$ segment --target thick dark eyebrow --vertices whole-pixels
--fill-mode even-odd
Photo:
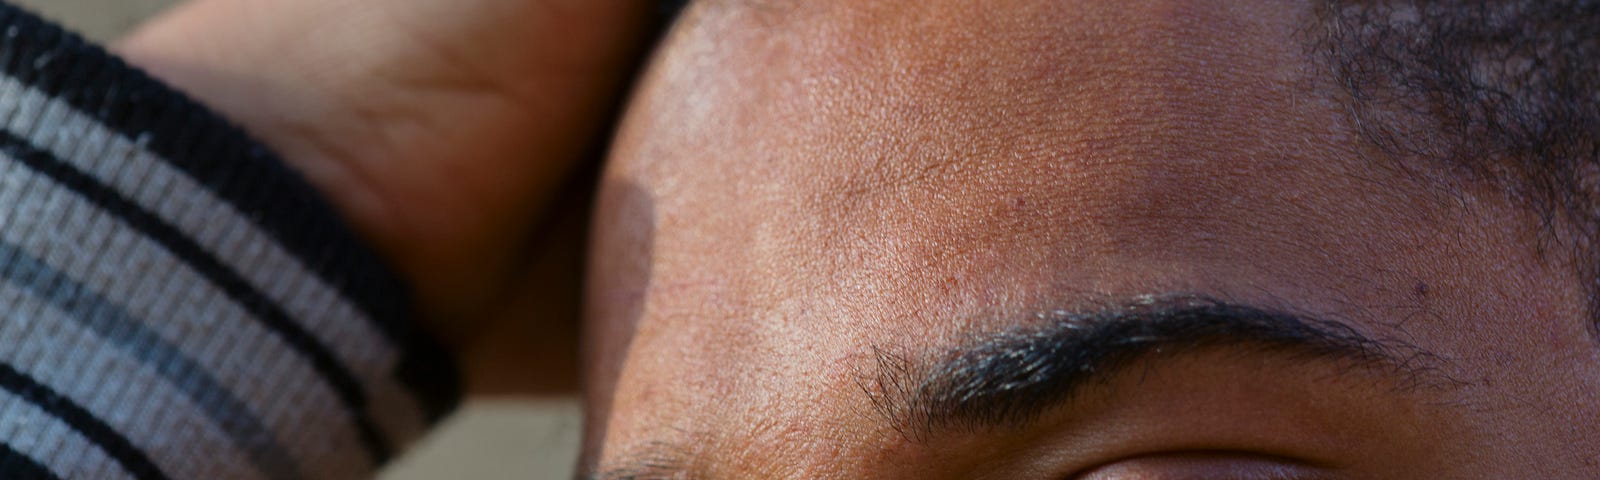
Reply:
[[[1372,339],[1343,323],[1189,296],[1149,297],[1094,311],[1054,311],[1037,314],[1038,320],[1025,327],[981,335],[934,358],[919,360],[878,348],[873,371],[860,383],[877,412],[912,440],[946,430],[1018,427],[1067,401],[1086,387],[1109,378],[1143,358],[1209,349],[1222,349],[1345,363],[1365,371],[1378,371],[1403,389],[1455,384],[1440,369],[1442,358],[1401,341]]]
[[[920,439],[938,431],[1019,426],[1060,405],[1079,392],[1153,355],[1167,355],[1216,348],[1346,364],[1364,371],[1381,372],[1395,386],[1406,389],[1444,387],[1460,383],[1443,373],[1444,358],[1396,339],[1374,339],[1341,322],[1222,302],[1204,297],[1171,295],[1142,298],[1091,311],[1041,311],[1028,326],[980,335],[931,359],[919,360],[887,348],[876,348],[870,372],[862,376],[861,387],[871,400],[875,411],[909,438]],[[641,451],[627,453],[610,468],[581,475],[584,480],[649,480],[697,478],[688,467],[690,456],[680,447],[656,441]]]

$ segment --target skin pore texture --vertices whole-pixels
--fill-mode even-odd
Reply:
[[[1550,227],[1505,190],[1432,162],[1409,162],[1368,142],[1313,49],[1315,6],[1292,2],[1152,1],[863,2],[704,1],[688,7],[638,87],[602,180],[589,285],[587,464],[596,478],[1177,478],[1593,478],[1600,469],[1597,347],[1590,331],[1589,288],[1574,280],[1572,255],[1546,241]],[[1041,350],[1081,331],[1112,332],[1105,355]],[[998,405],[1026,405],[1027,414],[1005,421],[981,420]],[[971,406],[979,414],[939,422],[940,405]]]

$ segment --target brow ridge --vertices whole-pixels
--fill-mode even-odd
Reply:
[[[1111,378],[1143,358],[1217,348],[1342,363],[1381,372],[1403,390],[1458,384],[1443,373],[1441,357],[1402,341],[1369,337],[1342,322],[1223,302],[1202,296],[1178,295],[1142,298],[1091,311],[1052,311],[1037,313],[1038,323],[984,334],[933,357],[920,359],[896,352],[904,349],[875,348],[871,371],[859,384],[877,414],[911,440],[922,440],[934,433],[949,430],[967,431],[1022,426],[1093,385]]]

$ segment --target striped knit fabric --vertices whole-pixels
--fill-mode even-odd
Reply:
[[[403,285],[355,238],[308,185],[258,144],[196,104],[82,40],[11,6],[0,4],[0,263],[0,478],[273,479],[365,477],[451,407],[457,393],[448,360],[406,324]]]

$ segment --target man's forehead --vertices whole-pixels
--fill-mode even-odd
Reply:
[[[712,285],[718,313],[701,304],[673,304],[690,311],[664,317],[657,328],[690,343],[676,325],[715,316],[741,319],[721,334],[741,340],[739,351],[767,349],[772,358],[803,354],[824,357],[856,354],[867,336],[937,339],[961,333],[970,324],[1076,300],[1073,296],[1180,291],[1214,293],[1220,283],[1236,290],[1263,288],[1337,291],[1335,284],[1371,271],[1385,252],[1377,245],[1408,234],[1430,216],[1416,186],[1364,159],[1358,138],[1341,128],[1342,112],[1307,80],[1309,60],[1289,29],[1258,28],[1243,33],[1279,39],[1262,50],[1240,45],[1148,44],[1171,39],[1102,31],[1101,38],[1179,52],[1140,58],[1112,45],[1084,46],[1041,35],[1036,55],[1104,49],[1094,61],[1063,60],[1042,71],[984,59],[988,50],[1015,51],[1017,44],[979,42],[923,60],[944,70],[889,63],[812,64],[805,43],[727,42],[714,31],[675,35],[682,46],[665,63],[741,69],[731,77],[698,69],[664,68],[642,103],[693,116],[652,127],[635,157],[624,152],[619,168],[652,188],[659,214],[675,222],[656,239],[655,253],[662,263],[692,265],[697,277],[658,276],[656,288],[681,292]],[[812,340],[831,340],[857,351],[805,352]],[[866,57],[913,45],[893,43],[844,53]],[[1402,271],[1360,281],[1409,286]],[[1123,15],[1116,4],[1085,5],[1103,15]],[[1246,23],[1251,12],[1220,10]],[[1366,228],[1345,228],[1350,219],[1360,219]],[[1076,25],[1060,24],[1049,29],[1073,32]],[[732,64],[704,59],[732,55]]]
[[[893,227],[899,222],[1007,205],[1035,205],[1063,196],[1143,197],[1151,201],[1196,195],[1191,187],[1235,188],[1229,182],[1283,168],[1362,162],[1350,136],[1338,129],[1342,112],[1313,87],[1308,56],[1287,27],[1236,28],[1229,37],[1198,41],[1115,30],[1111,20],[1085,25],[1036,21],[1025,30],[997,28],[961,42],[946,39],[939,28],[971,18],[946,15],[923,22],[924,36],[864,45],[840,45],[825,38],[854,36],[849,26],[827,22],[790,40],[774,40],[746,25],[718,25],[678,36],[705,49],[695,52],[696,71],[684,73],[665,96],[693,118],[675,125],[675,138],[656,139],[674,150],[713,153],[725,186],[782,183],[786,188],[743,192],[740,201],[777,208],[813,209]],[[1122,4],[1086,5],[1074,11],[1080,21],[1099,10],[1103,15],[1143,18]],[[1205,22],[1167,12],[1165,28],[1180,29]],[[834,10],[872,10],[878,2],[846,2]],[[652,170],[676,178],[687,177],[679,168]],[[664,201],[707,199],[670,193]],[[997,8],[983,15],[1029,15]],[[872,15],[859,28],[872,32]],[[919,24],[915,19],[881,24]]]
[[[1248,12],[1193,8],[1207,16],[1236,16],[1227,35],[1151,33],[1217,29],[1193,12],[1117,2],[1064,6],[1059,2],[1025,2],[1034,9],[1060,10],[1044,21],[1025,9],[987,8],[970,16],[938,11],[969,2],[841,2],[836,6],[794,7],[827,11],[793,33],[777,34],[736,21],[709,21],[676,37],[698,46],[693,65],[669,96],[681,96],[680,108],[694,118],[679,125],[681,150],[716,153],[721,160],[741,163],[738,172],[762,176],[818,191],[813,208],[828,208],[879,193],[900,197],[890,207],[914,207],[932,193],[954,200],[1006,197],[1008,187],[1059,187],[1064,175],[1091,175],[1126,164],[1136,171],[1109,171],[1084,188],[1113,188],[1106,182],[1124,179],[1163,189],[1161,181],[1189,173],[1208,173],[1216,180],[1293,161],[1326,163],[1329,156],[1352,157],[1349,136],[1335,138],[1343,112],[1317,87],[1310,58],[1291,26],[1249,20]],[[1024,28],[982,17],[1016,17]],[[1299,9],[1283,7],[1282,17],[1297,18]],[[948,34],[957,25],[972,32],[966,36]],[[896,25],[915,25],[904,32],[885,33]],[[1141,29],[1117,29],[1116,25],[1141,22]]]
[[[661,219],[648,250],[655,262],[644,311],[647,334],[632,347],[633,366],[623,380],[622,439],[636,442],[685,425],[736,444],[821,417],[845,426],[871,412],[870,396],[854,382],[873,345],[904,345],[921,352],[957,346],[964,335],[1021,323],[1030,312],[1110,297],[1156,292],[1194,292],[1248,303],[1338,313],[1361,310],[1363,320],[1419,322],[1418,337],[1433,341],[1449,336],[1451,318],[1519,318],[1527,312],[1484,307],[1481,299],[1506,292],[1493,282],[1522,267],[1524,237],[1505,237],[1500,212],[1486,207],[1463,220],[1425,185],[1429,174],[1386,169],[1345,124],[1344,112],[1310,73],[1305,48],[1283,25],[1251,27],[1244,12],[1238,12],[1239,43],[1176,42],[1177,37],[1062,22],[984,36],[939,38],[938,28],[968,20],[958,16],[910,17],[880,23],[928,28],[927,36],[859,44],[862,33],[822,22],[769,37],[718,17],[679,34],[639,97],[642,106],[625,133],[611,172],[644,186]],[[1036,2],[1083,7],[1078,20],[1161,4]],[[874,2],[817,3],[804,8],[862,13],[857,26],[872,25]],[[845,440],[798,443],[826,451]],[[1446,338],[1441,345],[1460,347],[1471,341]],[[813,44],[811,34],[836,36]],[[904,9],[948,6],[931,2]]]

